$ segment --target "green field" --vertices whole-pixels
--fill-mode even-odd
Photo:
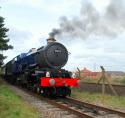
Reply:
[[[36,109],[31,106],[31,105],[26,102],[22,100],[20,96],[18,96],[14,93],[0,80],[0,118],[39,118],[39,115]]]
[[[106,93],[103,97],[101,93],[92,93],[80,91],[79,89],[72,89],[72,95],[70,95],[74,98],[84,101],[97,104],[99,105],[103,105],[107,107],[118,108],[123,109],[125,112],[125,97],[121,96],[116,96],[106,95]]]

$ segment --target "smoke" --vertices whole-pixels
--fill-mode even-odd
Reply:
[[[54,28],[50,34],[49,35],[54,37],[55,36],[66,36],[64,35],[70,36],[75,38],[86,39],[90,36],[95,35],[99,36],[112,37],[112,38],[115,37],[121,33],[125,31],[125,20],[124,22],[125,16],[125,10],[124,1],[122,0],[115,0],[117,1],[111,0],[109,5],[106,7],[105,12],[104,12],[100,14],[92,4],[93,3],[88,2],[86,3],[82,3],[81,11],[79,15],[80,16],[75,17],[71,19],[68,19],[68,18],[64,16],[60,18],[60,24],[58,29]]]
[[[56,37],[54,36],[61,33],[60,29],[53,29],[52,32],[49,33],[50,38],[51,37]]]

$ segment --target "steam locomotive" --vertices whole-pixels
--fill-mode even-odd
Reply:
[[[4,78],[11,83],[14,84],[21,86],[27,87],[28,89],[43,95],[44,96],[60,96],[65,97],[71,94],[71,87],[78,87],[79,78],[74,78],[72,77],[72,73],[62,68],[67,62],[68,60],[68,52],[64,45],[60,43],[56,42],[57,41],[53,38],[49,38],[48,40],[47,38],[47,45],[45,46],[43,46],[37,49],[34,49],[34,48],[27,53],[23,53],[17,56],[7,63],[4,67],[5,72],[5,76]]]

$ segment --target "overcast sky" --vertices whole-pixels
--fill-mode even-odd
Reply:
[[[58,38],[57,40],[65,45],[70,53],[69,60],[67,64],[64,68],[71,70],[76,69],[78,66],[81,70],[83,67],[87,67],[92,70],[99,70],[99,66],[102,65],[108,70],[120,70],[125,71],[125,20],[124,22],[125,15],[125,11],[124,0],[0,0],[0,5],[3,9],[0,9],[0,15],[4,17],[6,26],[9,30],[8,35],[10,39],[10,44],[14,46],[14,49],[3,53],[9,57],[4,61],[6,62],[10,60],[14,57],[21,53],[27,52],[31,48],[37,48],[41,46],[46,44],[46,40],[48,37],[48,33],[52,31],[53,28],[61,28],[59,23],[63,22],[59,20],[64,16],[68,19],[68,23],[72,23],[73,27],[76,27],[75,33],[78,37],[76,37],[69,32],[70,35],[61,36],[57,36]],[[82,26],[86,28],[84,31],[79,30],[79,26],[73,25],[75,24],[73,19],[75,19],[79,22],[81,22]],[[82,21],[84,24],[83,26]]]

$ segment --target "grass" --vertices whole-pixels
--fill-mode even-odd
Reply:
[[[125,97],[123,96],[116,96],[106,95],[106,93],[103,97],[101,93],[92,93],[80,91],[81,90],[74,88],[76,89],[72,89],[72,95],[70,95],[74,98],[84,101],[97,104],[99,105],[103,105],[109,107],[116,108],[125,109]]]
[[[118,84],[125,85],[125,77],[120,77],[122,78],[114,78],[111,80],[115,83],[113,84]]]
[[[18,96],[14,93],[1,81],[0,82],[0,118],[38,118],[39,116],[39,115],[36,109],[34,108],[29,104],[23,101],[20,96]]]

